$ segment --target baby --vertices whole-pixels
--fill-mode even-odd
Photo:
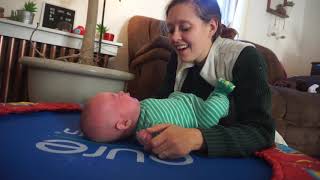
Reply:
[[[231,82],[221,79],[220,78],[214,90],[205,101],[198,97],[192,94],[179,92],[174,92],[166,99],[146,99],[140,102],[126,93],[121,92],[117,93],[108,92],[100,93],[88,100],[83,109],[81,116],[81,128],[84,134],[89,138],[95,141],[102,142],[110,142],[127,137],[137,132],[137,138],[140,143],[144,145],[148,144],[152,137],[145,129],[153,126],[157,124],[174,124],[186,128],[209,128],[217,124],[221,118],[228,115],[229,107],[229,101],[227,96],[235,87]]]

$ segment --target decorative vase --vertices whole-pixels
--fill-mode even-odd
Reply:
[[[103,38],[104,40],[113,41],[114,39],[114,34],[110,33],[104,33],[104,37]]]
[[[113,92],[123,91],[125,86],[125,82],[134,78],[134,75],[126,72],[104,68],[93,66],[55,60],[30,57],[23,57],[18,61],[28,67],[28,90],[29,100],[32,102],[62,102],[85,103],[86,100],[97,93],[106,91]]]
[[[17,10],[17,18],[18,18],[17,20],[24,23],[28,24],[32,24],[33,22],[34,16],[35,14],[31,12],[23,10]]]

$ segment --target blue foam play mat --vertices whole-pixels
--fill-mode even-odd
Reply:
[[[110,144],[102,143],[95,143],[84,138],[79,128],[80,112],[53,112],[46,111],[42,112],[27,112],[19,114],[9,114],[0,116],[0,136],[1,140],[0,155],[0,180],[17,180],[26,179],[30,180],[69,179],[85,180],[92,179],[115,179],[119,180],[130,179],[147,179],[158,180],[173,179],[177,180],[182,179],[224,179],[222,180],[234,179],[255,180],[270,179],[272,170],[270,166],[263,160],[255,157],[249,158],[208,158],[193,154],[187,156],[173,161],[169,160],[162,160],[151,154],[145,152],[141,146],[137,144],[135,140],[129,140]]]

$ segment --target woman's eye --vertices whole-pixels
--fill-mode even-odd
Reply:
[[[167,28],[167,32],[170,34],[173,34],[174,32],[174,28]]]
[[[190,30],[192,28],[188,25],[181,25],[178,27],[178,31],[182,32],[186,32]],[[168,27],[170,26],[167,27],[167,32],[170,34],[174,34],[175,30],[175,27],[170,27],[172,26]]]
[[[180,30],[183,32],[185,32],[190,30],[190,26],[183,26],[179,28],[181,29]]]

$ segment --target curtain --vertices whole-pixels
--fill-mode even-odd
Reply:
[[[233,23],[235,16],[238,4],[238,0],[217,0],[221,10],[222,15],[221,19],[223,24],[224,24],[228,27],[231,27]]]
[[[221,10],[222,16],[222,23],[229,27],[233,28],[237,30],[238,34],[237,38],[242,39],[245,33],[245,31],[246,19],[249,5],[249,1],[247,0],[216,0],[219,4]]]

